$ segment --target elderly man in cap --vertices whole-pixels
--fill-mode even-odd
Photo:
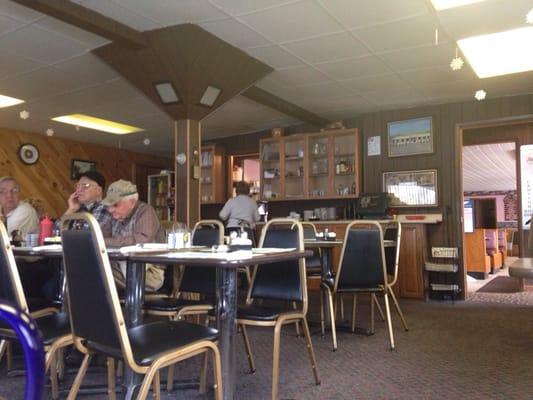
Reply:
[[[88,212],[93,215],[100,225],[103,235],[107,236],[111,234],[111,228],[112,218],[106,206],[102,203],[102,199],[105,187],[105,179],[101,174],[96,171],[90,171],[79,174],[76,189],[68,198],[68,207],[64,215],[71,214],[77,212]]]
[[[138,200],[137,186],[127,180],[118,180],[110,185],[102,202],[106,205],[113,218],[112,222],[111,237],[104,236],[106,245],[110,247],[118,247],[146,243],[165,243],[165,237],[164,230],[152,206]],[[162,286],[164,278],[164,269],[147,263],[146,280],[146,289],[150,291],[158,290]],[[125,263],[114,262],[112,264],[115,281],[119,287],[125,287]]]
[[[37,213],[29,203],[20,201],[20,187],[17,181],[12,176],[5,176],[0,178],[0,218],[5,222],[8,233],[11,234],[16,229],[24,239],[29,232],[38,232],[39,226],[39,219]]]

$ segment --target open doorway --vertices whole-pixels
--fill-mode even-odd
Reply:
[[[463,173],[464,225],[463,247],[465,264],[467,276],[467,289],[469,293],[481,290],[491,282],[495,277],[508,275],[506,269],[512,258],[519,255],[518,229],[520,210],[517,173],[516,142],[502,142],[504,143],[471,144],[463,146]],[[491,290],[498,290],[495,284],[499,280],[492,283]]]
[[[259,198],[260,184],[260,162],[258,153],[252,153],[254,154],[238,155],[230,155],[228,158],[228,198],[235,196],[235,188],[238,181],[247,181],[250,185],[250,194],[253,199],[258,200]]]

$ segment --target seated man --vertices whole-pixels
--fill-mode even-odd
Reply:
[[[28,233],[35,233],[39,232],[39,220],[35,210],[29,203],[20,201],[20,187],[17,181],[12,176],[5,176],[0,178],[0,215],[6,226],[9,236],[14,230],[18,230],[22,238],[25,239]]]
[[[104,237],[111,236],[111,231],[112,217],[107,208],[102,202],[102,199],[105,186],[105,178],[99,173],[95,171],[89,171],[80,174],[76,186],[76,190],[68,197],[68,207],[64,215],[71,214],[77,212],[88,212],[92,214],[98,222],[102,231]]]
[[[103,236],[107,247],[118,247],[146,243],[165,243],[165,233],[153,207],[138,200],[137,186],[127,180],[118,180],[110,185],[102,203],[106,205],[112,216],[111,236]],[[164,278],[164,269],[147,263],[146,278],[146,289],[150,291],[158,290],[162,286]],[[112,262],[113,272],[116,284],[120,287],[125,287],[126,262]]]

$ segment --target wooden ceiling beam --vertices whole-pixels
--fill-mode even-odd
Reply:
[[[11,0],[17,3],[87,31],[106,38],[115,42],[119,42],[122,44],[131,48],[138,49],[147,45],[142,33],[126,25],[120,23],[97,12],[67,0]]]
[[[326,126],[331,122],[292,103],[286,101],[262,89],[255,86],[252,86],[240,94],[249,99],[274,109],[280,112],[317,127],[324,127]]]

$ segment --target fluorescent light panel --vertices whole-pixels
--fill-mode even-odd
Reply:
[[[533,53],[532,49],[533,37],[533,27],[527,27],[496,33],[472,37],[459,40],[458,44],[462,52],[479,78],[485,78],[523,72],[533,70]]]
[[[127,134],[135,132],[142,131],[143,129],[136,127],[111,121],[90,116],[82,114],[71,114],[73,115],[68,115],[52,118],[54,121],[101,131],[114,134]]]
[[[0,108],[10,107],[11,106],[19,104],[24,103],[24,100],[22,100],[8,96],[0,95]]]
[[[215,102],[222,91],[218,87],[208,86],[204,92],[200,100],[200,104],[210,107],[212,107]]]
[[[434,7],[437,11],[464,6],[470,4],[476,3],[484,1],[485,0],[431,0],[432,3]]]
[[[159,83],[154,83],[154,86],[159,96],[162,103],[167,104],[175,103],[179,102],[179,98],[171,82],[163,82]]]

